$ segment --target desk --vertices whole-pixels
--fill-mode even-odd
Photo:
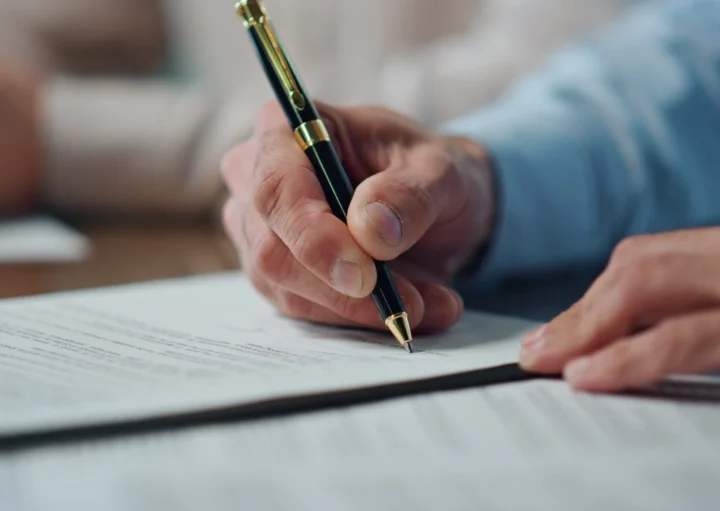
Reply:
[[[49,265],[22,265],[0,266],[0,298],[5,298],[129,283],[226,271],[239,268],[233,246],[221,230],[210,227],[194,226],[123,227],[103,226],[78,229],[89,237],[93,245],[93,251],[89,259],[80,263]]]
[[[93,242],[93,253],[87,261],[74,264],[52,265],[0,266],[0,299],[52,292],[106,286],[200,274],[228,271],[239,267],[235,251],[225,234],[218,228],[197,226],[183,227],[128,227],[104,226],[80,228]],[[523,317],[542,322],[547,321],[564,310],[582,296],[597,274],[598,270],[519,281],[489,294],[476,295],[465,289],[466,305],[470,308],[507,315]]]

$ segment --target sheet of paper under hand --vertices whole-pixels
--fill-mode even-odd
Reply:
[[[29,217],[20,219],[0,220],[0,264],[47,263],[75,262],[84,260],[89,254],[91,249],[89,240],[82,235],[56,220],[50,217]]]
[[[255,291],[244,277],[235,273],[215,276],[3,301],[0,305],[0,437],[194,413],[286,398],[308,396],[430,378],[516,362],[522,336],[534,325],[519,320],[470,313],[449,333],[417,340],[418,353],[409,356],[388,334],[334,329],[281,318]]]
[[[716,510],[719,493],[720,408],[715,404],[624,396],[599,396],[573,393],[563,381],[536,381],[423,395],[375,404],[267,420],[135,436],[20,452],[0,458],[0,508],[33,511],[52,509],[136,511],[213,509],[292,510],[484,510],[585,511],[627,509],[637,511]]]

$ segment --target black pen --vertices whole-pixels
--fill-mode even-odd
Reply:
[[[241,0],[236,4],[236,8],[250,34],[263,68],[296,136],[297,141],[311,162],[333,213],[347,224],[347,213],[353,194],[353,189],[346,172],[334,148],[327,130],[313,103],[305,92],[290,62],[276,36],[269,17],[261,0]],[[412,353],[412,336],[407,313],[387,265],[376,261],[377,283],[372,296],[385,323],[397,340],[408,352]]]

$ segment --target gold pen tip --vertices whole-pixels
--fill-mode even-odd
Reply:
[[[408,350],[408,352],[412,353],[412,335],[407,313],[399,313],[401,314],[396,314],[390,317],[385,321],[387,326],[390,330],[397,341]]]

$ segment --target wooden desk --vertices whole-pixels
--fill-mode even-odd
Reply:
[[[231,243],[221,231],[208,227],[112,227],[79,228],[93,242],[93,251],[89,259],[79,263],[52,265],[28,265],[0,266],[0,298],[5,298],[53,292],[113,285],[225,271],[238,268],[237,258]]]

